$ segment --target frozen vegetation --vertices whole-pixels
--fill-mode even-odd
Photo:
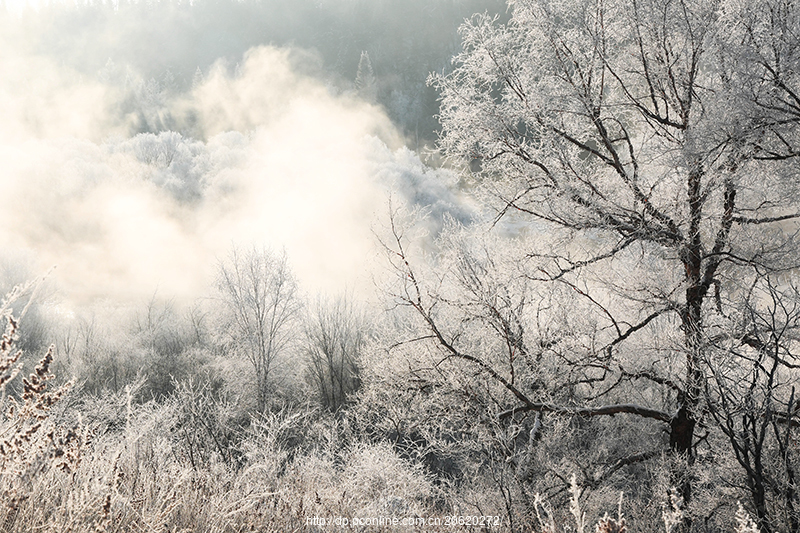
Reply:
[[[401,0],[200,0],[193,2],[140,0],[0,8],[0,290],[0,525],[5,532],[486,531],[553,533],[800,533],[800,399],[800,292],[796,276],[800,261],[800,6],[790,0]]]

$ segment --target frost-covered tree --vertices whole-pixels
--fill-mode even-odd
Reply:
[[[245,357],[251,364],[254,371],[257,409],[262,410],[267,406],[272,388],[271,378],[277,361],[287,348],[291,340],[291,327],[298,314],[300,307],[297,282],[291,272],[285,254],[278,255],[266,249],[253,249],[246,252],[232,251],[228,260],[219,264],[216,285],[223,308],[220,324],[224,347],[235,354]]]
[[[359,95],[367,99],[372,99],[376,98],[376,80],[370,58],[367,51],[362,51],[361,53],[354,85]]]
[[[355,308],[350,300],[342,296],[330,301],[319,299],[306,320],[304,351],[307,366],[306,377],[314,392],[323,406],[335,412],[346,403],[349,395],[357,391],[361,384],[360,371],[362,354],[367,337],[367,326],[365,316]]]
[[[203,73],[199,66],[195,70],[192,79],[192,84],[191,86],[193,90],[196,89],[202,85],[204,78]]]
[[[451,73],[431,78],[441,93],[442,149],[450,158],[470,163],[486,202],[497,210],[497,222],[532,238],[515,241],[526,248],[515,266],[517,287],[508,280],[496,284],[498,260],[484,250],[460,252],[451,265],[462,292],[456,294],[422,284],[399,240],[391,247],[396,267],[403,273],[399,301],[417,311],[444,361],[456,363],[495,384],[490,401],[498,418],[517,421],[550,413],[594,418],[625,414],[665,429],[664,446],[607,458],[610,473],[665,452],[673,457],[672,480],[687,503],[692,501],[692,467],[712,425],[707,408],[719,408],[719,391],[710,386],[713,377],[767,360],[777,369],[767,388],[797,379],[796,345],[774,332],[794,325],[743,317],[741,305],[755,285],[787,283],[800,260],[795,234],[800,213],[797,164],[800,111],[800,8],[786,1],[646,0],[579,1],[513,0],[507,25],[488,15],[476,15],[461,28],[464,47]],[[769,423],[796,425],[788,388],[770,395]],[[557,391],[549,386],[538,369],[547,357],[560,362]],[[770,531],[767,504],[756,502],[760,530]],[[557,301],[535,305],[530,298],[560,291]],[[483,323],[486,339],[478,342],[467,333]],[[560,328],[544,327],[557,310],[562,313]]]

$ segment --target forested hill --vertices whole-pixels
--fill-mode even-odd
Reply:
[[[27,8],[20,17],[27,33],[38,37],[32,46],[35,52],[48,55],[90,77],[113,78],[126,89],[138,93],[137,106],[153,105],[154,95],[188,90],[198,75],[206,73],[213,63],[223,57],[232,71],[249,48],[265,44],[309,50],[320,58],[319,74],[325,76],[336,90],[355,90],[360,64],[369,87],[360,86],[362,97],[371,98],[383,106],[413,145],[431,143],[438,128],[436,91],[425,84],[429,73],[450,69],[450,59],[461,49],[458,27],[475,12],[506,13],[504,2],[497,0],[277,0],[122,1],[100,2],[94,0],[77,4],[48,3],[37,10]],[[135,133],[171,129],[176,125],[140,122]]]

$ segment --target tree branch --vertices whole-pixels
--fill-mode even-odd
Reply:
[[[497,417],[504,419],[520,413],[529,412],[554,413],[554,414],[589,417],[598,416],[612,416],[618,414],[631,414],[646,418],[654,419],[669,423],[673,418],[671,415],[665,412],[640,406],[635,404],[619,404],[596,407],[574,408],[559,406],[543,403],[528,403],[528,404],[513,408],[500,413]]]

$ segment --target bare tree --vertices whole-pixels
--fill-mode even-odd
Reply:
[[[341,296],[330,301],[319,299],[306,321],[305,334],[306,339],[305,350],[307,365],[307,378],[317,394],[322,405],[334,412],[344,405],[349,395],[357,391],[361,384],[360,370],[361,354],[367,335],[367,324],[365,316],[354,308],[352,302],[347,297]]]
[[[711,379],[706,381],[709,413],[729,442],[736,460],[744,472],[743,484],[751,496],[760,530],[767,532],[788,528],[792,533],[800,531],[800,499],[797,492],[797,470],[800,460],[794,441],[798,425],[797,380],[796,374],[800,336],[800,294],[795,286],[777,283],[770,277],[756,279],[743,294],[738,312],[730,317],[734,323],[712,339],[708,349],[716,354],[710,361]]]
[[[225,312],[223,327],[224,342],[230,350],[245,357],[252,365],[255,375],[257,408],[262,411],[267,405],[271,386],[272,372],[278,359],[288,347],[292,337],[291,327],[300,309],[297,283],[290,270],[285,253],[277,255],[266,249],[253,249],[243,253],[234,249],[227,260],[219,264],[216,284]]]

